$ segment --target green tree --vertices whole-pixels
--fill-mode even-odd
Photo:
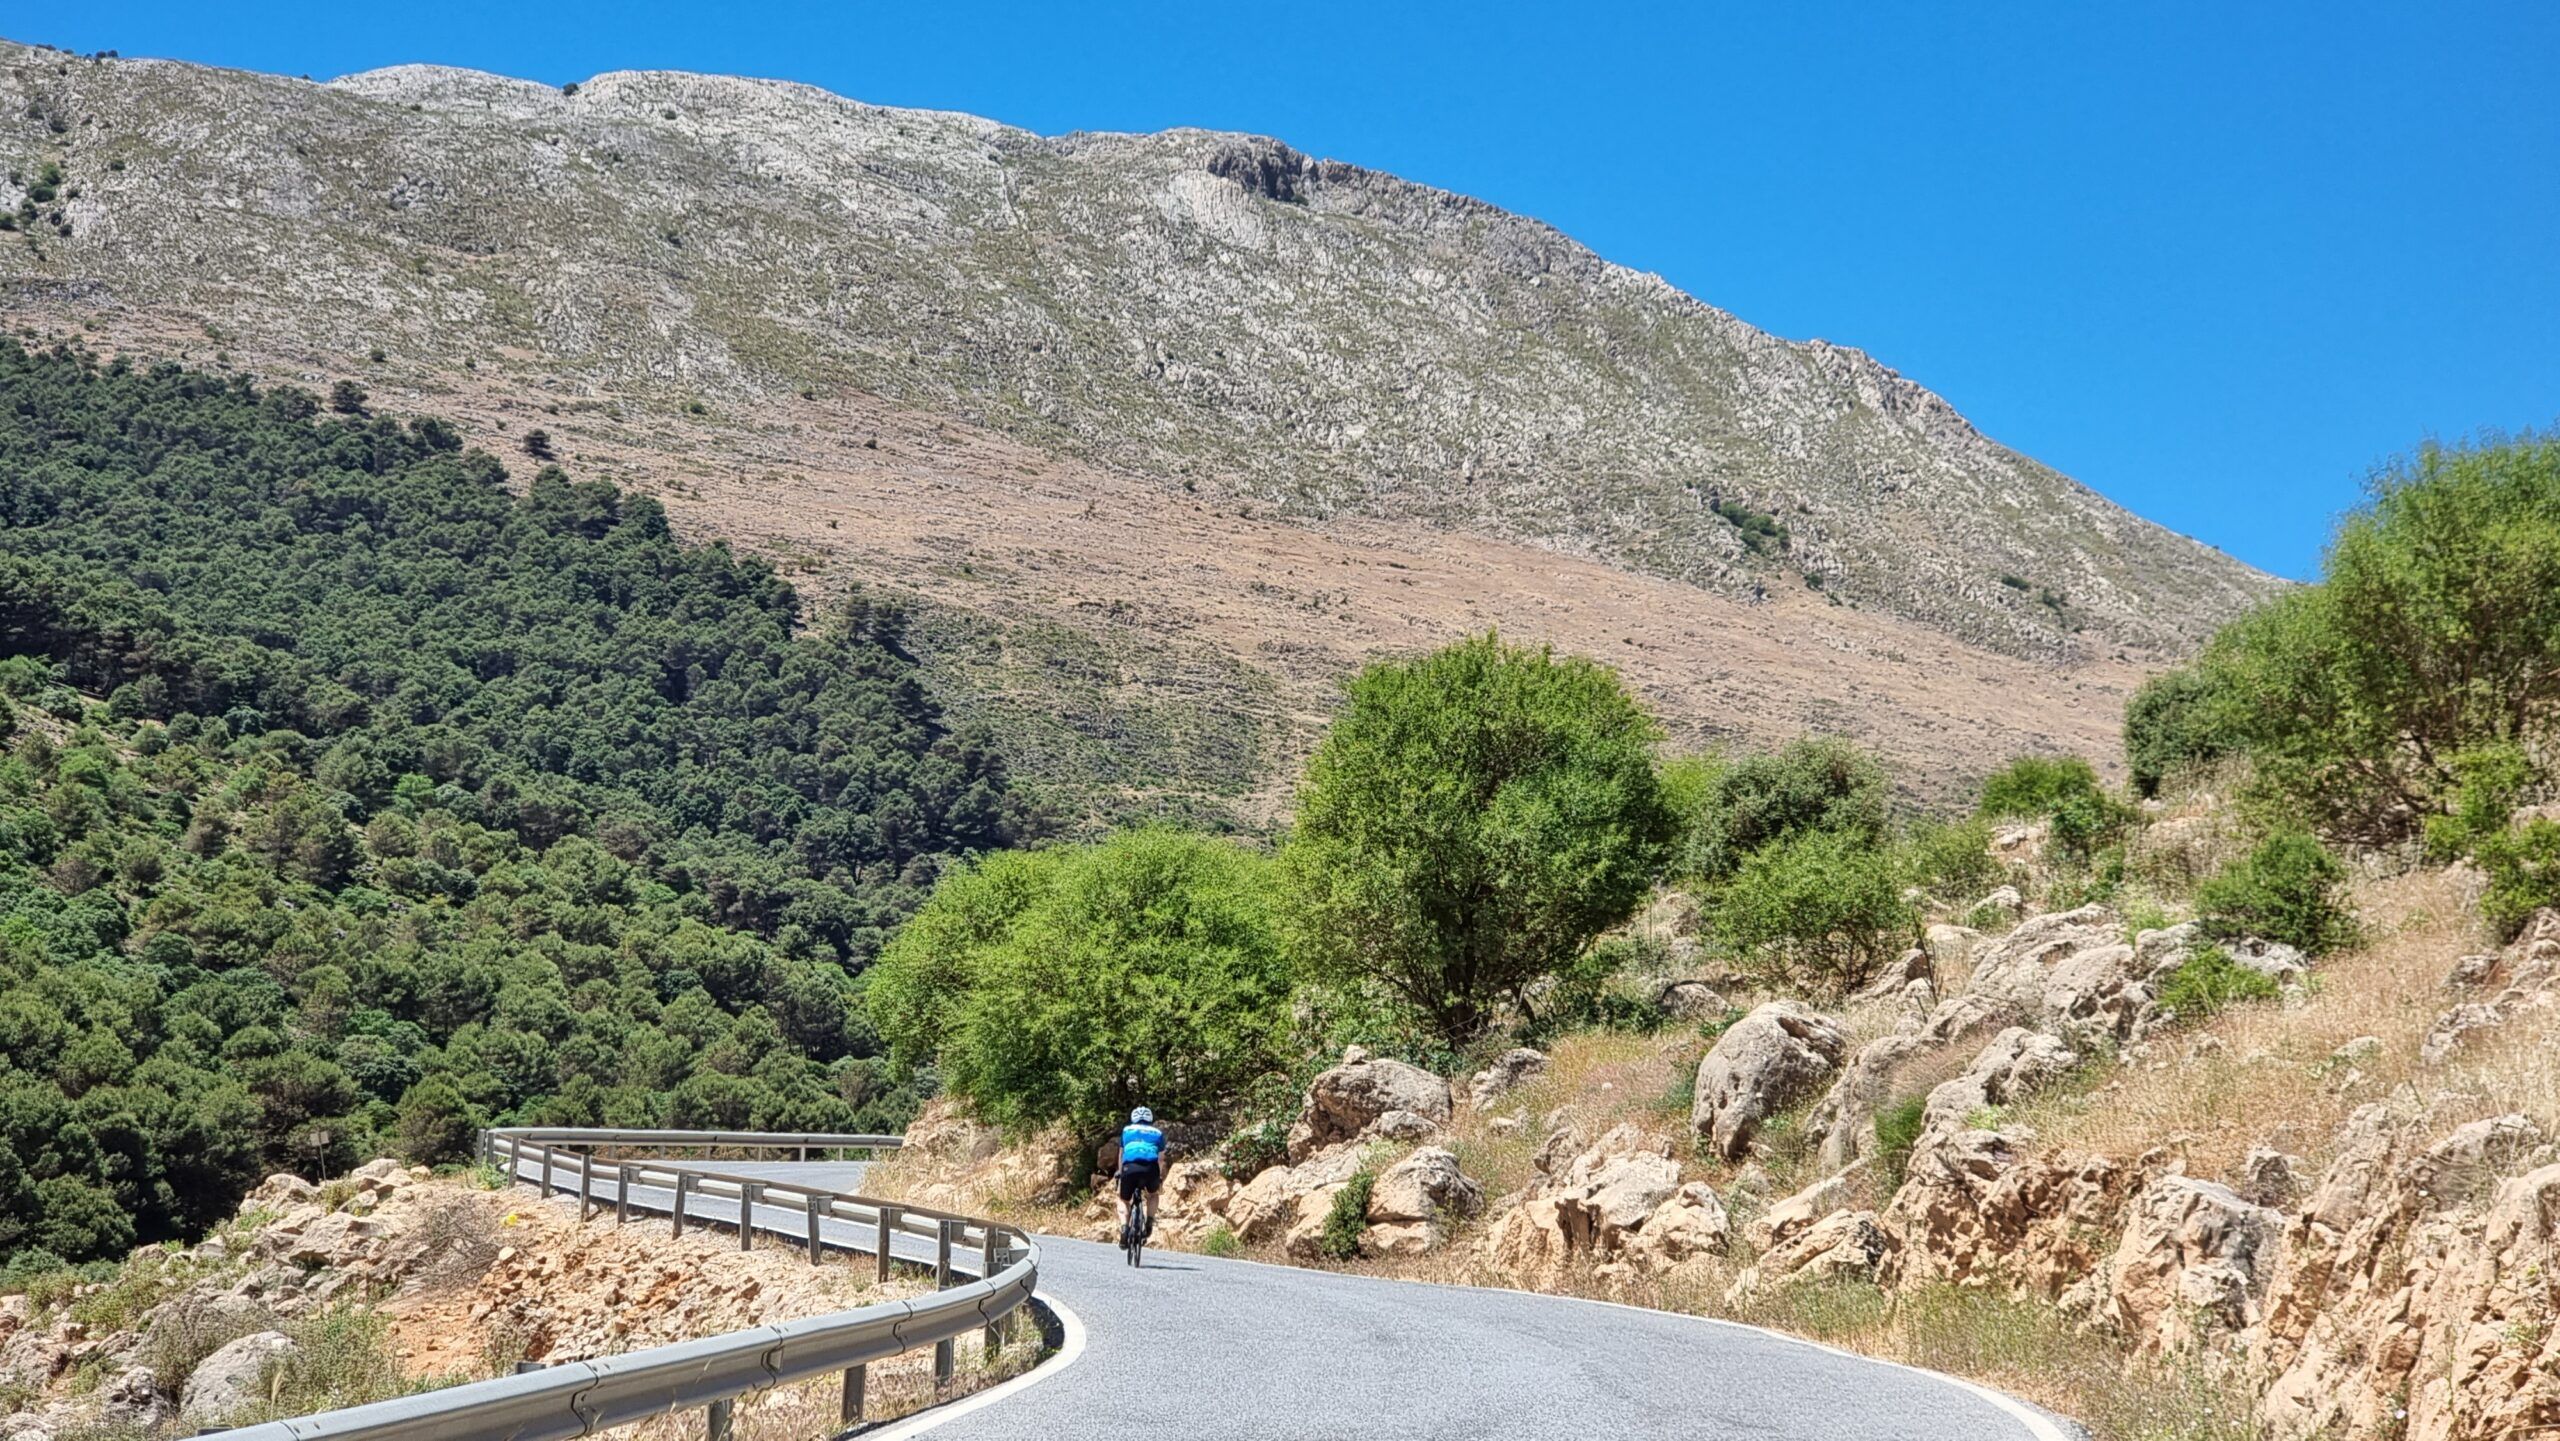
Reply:
[[[2196,907],[2209,932],[2223,938],[2257,937],[2293,946],[2307,954],[2317,954],[2348,942],[2354,936],[2354,922],[2345,898],[2347,875],[2346,865],[2304,830],[2279,830],[2204,883],[2197,892]]]
[[[1481,1033],[1497,1003],[1564,965],[1639,903],[1678,829],[1653,765],[1656,726],[1606,667],[1504,643],[1487,633],[1415,661],[1373,664],[1356,679],[1309,769],[1283,864],[1300,954],[1336,979],[1384,984],[1454,1043]]]
[[[1696,781],[1684,779],[1678,789],[1696,795],[1674,872],[1710,886],[1730,878],[1753,852],[1777,841],[1814,831],[1843,834],[1869,845],[1881,844],[1886,836],[1889,782],[1881,763],[1852,742],[1831,736],[1794,739],[1775,752],[1713,762]]]
[[[400,1154],[415,1163],[434,1165],[468,1160],[475,1152],[478,1125],[468,1099],[443,1076],[431,1076],[410,1087],[398,1104],[396,1131]]]
[[[1285,1063],[1292,981],[1273,914],[1269,861],[1231,842],[1161,828],[1123,832],[1100,844],[1062,850],[1038,869],[1013,872],[1014,880],[1045,874],[1046,883],[1006,921],[977,931],[941,930],[956,952],[929,963],[960,1003],[932,1026],[941,1030],[940,1067],[946,1086],[995,1122],[1022,1128],[1064,1118],[1088,1129],[1105,1125],[1133,1104],[1150,1104],[1170,1116],[1198,1115],[1230,1101],[1253,1079]],[[885,1029],[908,1026],[892,998],[876,997]],[[993,867],[956,879],[965,891],[982,892]],[[900,991],[917,1004],[940,1004]]]
[[[2255,765],[2257,795],[2335,837],[2368,842],[2396,841],[2446,809],[2461,780],[2453,759],[2468,748],[2503,743],[2543,756],[2560,740],[2560,448],[2560,439],[2529,435],[2510,442],[2428,449],[2373,478],[2370,503],[2343,521],[2317,585],[2289,594],[2223,630],[2201,661],[2205,685],[2222,693],[2215,713],[2231,719]]]
[[[1917,939],[1919,915],[1904,895],[1902,871],[1891,854],[1843,833],[1813,831],[1761,848],[1745,860],[1708,918],[1715,934],[1775,984],[1840,993],[1854,988]]]

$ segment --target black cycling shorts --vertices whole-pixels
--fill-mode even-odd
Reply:
[[[1152,1192],[1160,1189],[1163,1177],[1159,1163],[1154,1161],[1125,1162],[1117,1172],[1118,1192],[1123,1203],[1133,1201],[1141,1191]]]

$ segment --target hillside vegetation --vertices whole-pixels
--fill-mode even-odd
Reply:
[[[2560,445],[2533,435],[2423,451],[2377,475],[2370,503],[2344,523],[2321,584],[2236,623],[2129,718],[2137,788],[2114,791],[2082,757],[2022,756],[1987,779],[1969,820],[1897,816],[1883,767],[1839,742],[1613,766],[1624,703],[1589,669],[1487,638],[1368,675],[1314,762],[1307,809],[1267,882],[1295,977],[1289,1045],[1263,1077],[1131,1092],[1169,1111],[1177,1146],[1163,1235],[1207,1251],[1607,1296],[1775,1325],[2011,1385],[2124,1441],[2452,1440],[2530,1434],[2560,1422],[2560,818],[2560,632],[2547,605],[2560,538]],[[1108,1231],[1109,1201],[1072,1211],[1111,1164],[1102,1108],[1036,1101],[1002,1073],[968,1072],[878,1182],[929,1203],[1047,1206],[1051,1224]],[[983,962],[918,924],[890,954],[968,994]],[[1211,997],[1171,966],[1147,989],[1160,1009]],[[1524,842],[1565,821],[1592,854]],[[1018,1145],[999,1155],[972,1122],[1008,1127]],[[907,1002],[885,987],[870,998],[891,1026]],[[1227,1015],[1212,1035],[1257,1035],[1255,1018]]]
[[[1908,794],[1945,803],[2005,754],[2107,745],[2122,699],[2156,657],[2180,654],[2278,582],[2147,523],[1977,433],[1943,401],[1850,349],[1773,338],[1517,215],[1248,136],[1036,136],[960,115],[879,109],[795,85],[675,74],[607,74],[561,90],[418,66],[330,82],[1,47],[0,322],[19,332],[324,389],[342,378],[508,457],[540,447],[576,473],[659,499],[688,538],[727,537],[814,595],[908,599],[920,676],[950,713],[994,727],[1015,773],[1073,823],[1164,817],[1271,830],[1345,675],[1485,629],[1609,659],[1682,742],[1775,745],[1808,728],[1847,734],[1888,757]]]
[[[328,1174],[383,1149],[450,1160],[479,1121],[834,1128],[901,1123],[913,1101],[881,1086],[851,979],[952,854],[1018,837],[1022,814],[986,748],[945,728],[898,647],[895,611],[852,606],[811,626],[770,569],[671,539],[656,505],[544,469],[519,500],[496,462],[428,423],[320,413],[312,396],[164,367],[149,371],[0,346],[0,707],[10,747],[0,780],[0,1248],[79,1260],[201,1230],[272,1169]]]

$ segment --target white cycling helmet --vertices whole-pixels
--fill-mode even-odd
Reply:
[[[1152,1124],[1154,1119],[1151,1109],[1144,1106],[1139,1106],[1130,1113],[1130,1121],[1134,1124]]]

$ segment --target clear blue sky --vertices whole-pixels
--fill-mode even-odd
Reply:
[[[12,38],[325,77],[398,62],[432,60],[560,83],[617,68],[668,67],[799,79],[872,102],[966,110],[1045,132],[1193,125],[1273,133],[1308,151],[1385,169],[1524,211],[1775,333],[1855,344],[1946,396],[1989,433],[2152,517],[2272,570],[2304,577],[2368,467],[2427,438],[2552,424],[2560,405],[2560,4],[2517,3],[2117,4],[2028,3],[1446,4],[696,4],[626,3],[226,4],[71,0],[6,20]]]

